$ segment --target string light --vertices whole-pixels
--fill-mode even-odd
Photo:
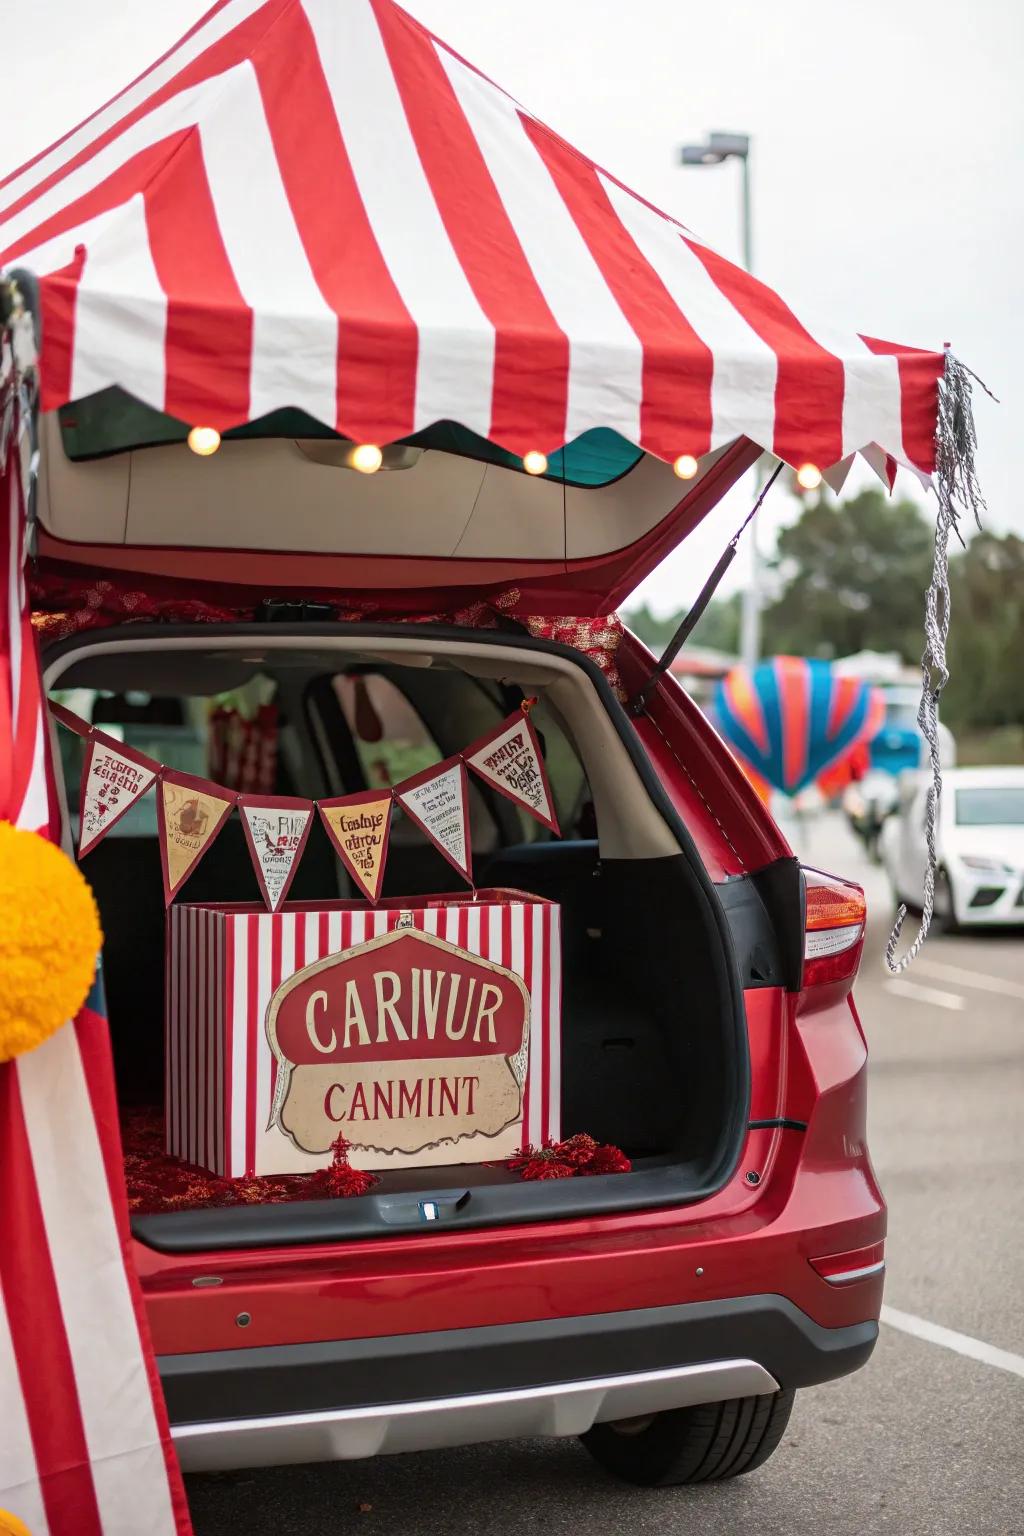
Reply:
[[[822,473],[818,466],[810,462],[800,464],[796,474],[797,483],[804,490],[815,490],[822,484]]]
[[[192,427],[188,435],[187,442],[192,452],[199,456],[209,456],[215,453],[219,449],[221,442],[221,436],[218,430],[212,427],[198,425]]]
[[[383,461],[383,454],[381,448],[372,444],[359,444],[351,451],[350,462],[352,467],[363,474],[372,474],[379,470]]]
[[[542,475],[547,471],[548,465],[547,455],[535,450],[531,450],[525,454],[522,461],[524,470],[530,475]]]
[[[678,478],[686,480],[694,478],[698,471],[698,461],[692,454],[682,454],[673,461],[673,471]]]

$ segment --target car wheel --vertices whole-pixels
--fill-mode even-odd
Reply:
[[[622,1479],[642,1486],[667,1486],[719,1480],[749,1472],[763,1464],[779,1445],[788,1423],[794,1399],[794,1390],[660,1412],[649,1416],[596,1425],[580,1438],[599,1465]]]
[[[959,926],[957,919],[952,885],[945,870],[940,869],[936,876],[933,906],[934,922],[939,932],[949,934],[956,933]]]

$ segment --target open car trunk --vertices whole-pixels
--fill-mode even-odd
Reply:
[[[46,655],[47,688],[92,723],[172,768],[207,774],[211,702],[226,695],[244,710],[272,701],[278,713],[277,793],[317,799],[396,782],[449,755],[484,733],[531,694],[562,839],[474,779],[469,790],[474,872],[478,886],[517,888],[559,902],[562,916],[562,1033],[560,1083],[563,1134],[583,1131],[621,1148],[634,1162],[630,1174],[526,1184],[504,1166],[460,1165],[384,1173],[371,1195],[341,1200],[310,1199],[308,1180],[236,1185],[176,1168],[162,1155],[161,1126],[164,1085],[164,913],[154,796],[142,800],[82,862],[100,907],[105,937],[103,966],[126,1148],[129,1191],[137,1235],[156,1248],[181,1251],[344,1239],[421,1226],[425,1202],[461,1227],[692,1201],[717,1189],[733,1170],[746,1123],[749,1087],[742,999],[725,914],[704,867],[600,671],[577,653],[524,635],[366,623],[357,625],[123,626],[60,641]],[[180,893],[183,901],[255,902],[259,890],[240,824],[232,817]],[[411,897],[453,891],[454,873],[416,828],[399,815],[393,829],[383,895]],[[320,825],[314,825],[288,901],[335,901],[355,894]],[[76,825],[81,741],[62,730],[63,788],[71,828]]]

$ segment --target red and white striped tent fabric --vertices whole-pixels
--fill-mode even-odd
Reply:
[[[116,384],[185,422],[227,428],[289,405],[358,441],[384,444],[445,418],[459,422],[516,454],[556,449],[590,427],[609,427],[662,459],[701,454],[743,435],[792,464],[843,465],[859,450],[882,472],[900,462],[927,476],[933,468],[940,353],[913,350],[837,329],[790,304],[597,167],[389,0],[220,0],[180,44],[84,124],[0,184],[0,264],[29,267],[42,278],[44,409]]]
[[[589,428],[607,427],[667,461],[746,437],[792,464],[810,461],[840,479],[856,451],[889,477],[897,464],[932,474],[943,357],[840,331],[783,300],[575,150],[389,0],[217,0],[205,18],[145,74],[58,143],[0,182],[0,267],[30,269],[39,279],[42,328],[41,405],[47,410],[114,384],[187,423],[225,428],[294,406],[356,441],[386,444],[440,420],[455,420],[516,454],[553,451]],[[0,1069],[0,1505],[22,1516],[35,1536],[181,1536],[189,1527],[130,1259],[106,1021],[89,1008],[43,1046]],[[54,822],[38,667],[19,576],[24,536],[20,475],[11,456],[0,460],[4,605],[0,638],[2,817],[48,831]]]
[[[109,1032],[98,994],[71,1021],[35,1050],[0,1065],[0,1510],[15,1514],[34,1536],[185,1536],[190,1529],[182,1482],[173,1450],[137,1280],[132,1263]],[[0,818],[46,837],[58,837],[59,824],[37,652],[23,581],[25,530],[23,484],[28,458],[11,351],[5,344],[0,359],[0,699]]]

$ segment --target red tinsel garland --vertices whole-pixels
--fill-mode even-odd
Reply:
[[[348,1145],[340,1136],[333,1146],[333,1160],[331,1166],[306,1174],[227,1179],[176,1159],[165,1152],[163,1116],[157,1108],[126,1109],[122,1122],[125,1172],[129,1209],[138,1214],[203,1207],[224,1207],[245,1204],[264,1204],[363,1195],[379,1181],[373,1174],[348,1167]]]
[[[539,1148],[531,1145],[507,1160],[505,1165],[525,1181],[535,1181],[628,1172],[632,1166],[630,1159],[618,1148],[610,1144],[599,1145],[594,1138],[584,1133],[578,1133],[560,1142],[546,1142]]]
[[[273,1203],[364,1195],[380,1181],[371,1173],[348,1166],[349,1146],[340,1135],[332,1145],[332,1165],[308,1174],[227,1179],[175,1159],[165,1152],[163,1117],[158,1108],[125,1109],[122,1121],[124,1162],[129,1208],[137,1214],[179,1209]],[[544,1180],[630,1171],[631,1161],[615,1146],[598,1144],[592,1137],[582,1134],[540,1147],[526,1147],[503,1165],[524,1180]]]
[[[190,584],[189,595],[183,595],[176,580],[149,576],[146,589],[133,586],[127,578],[111,579],[77,567],[51,566],[32,569],[29,579],[33,626],[48,641],[79,632],[124,623],[146,622],[211,624],[252,621],[257,615],[251,596],[238,589]],[[616,695],[625,697],[615,655],[624,630],[617,614],[583,618],[520,614],[521,592],[514,588],[490,595],[453,612],[387,613],[388,619],[417,623],[436,623],[475,628],[524,628],[534,637],[552,640],[580,651],[602,670]],[[337,622],[381,619],[380,603],[361,595],[343,596],[329,592],[303,594],[307,599],[327,601]]]
[[[340,1133],[332,1144],[333,1157],[331,1165],[314,1173],[312,1181],[318,1194],[334,1198],[344,1198],[366,1194],[379,1180],[368,1171],[350,1168],[348,1157],[350,1143]]]

